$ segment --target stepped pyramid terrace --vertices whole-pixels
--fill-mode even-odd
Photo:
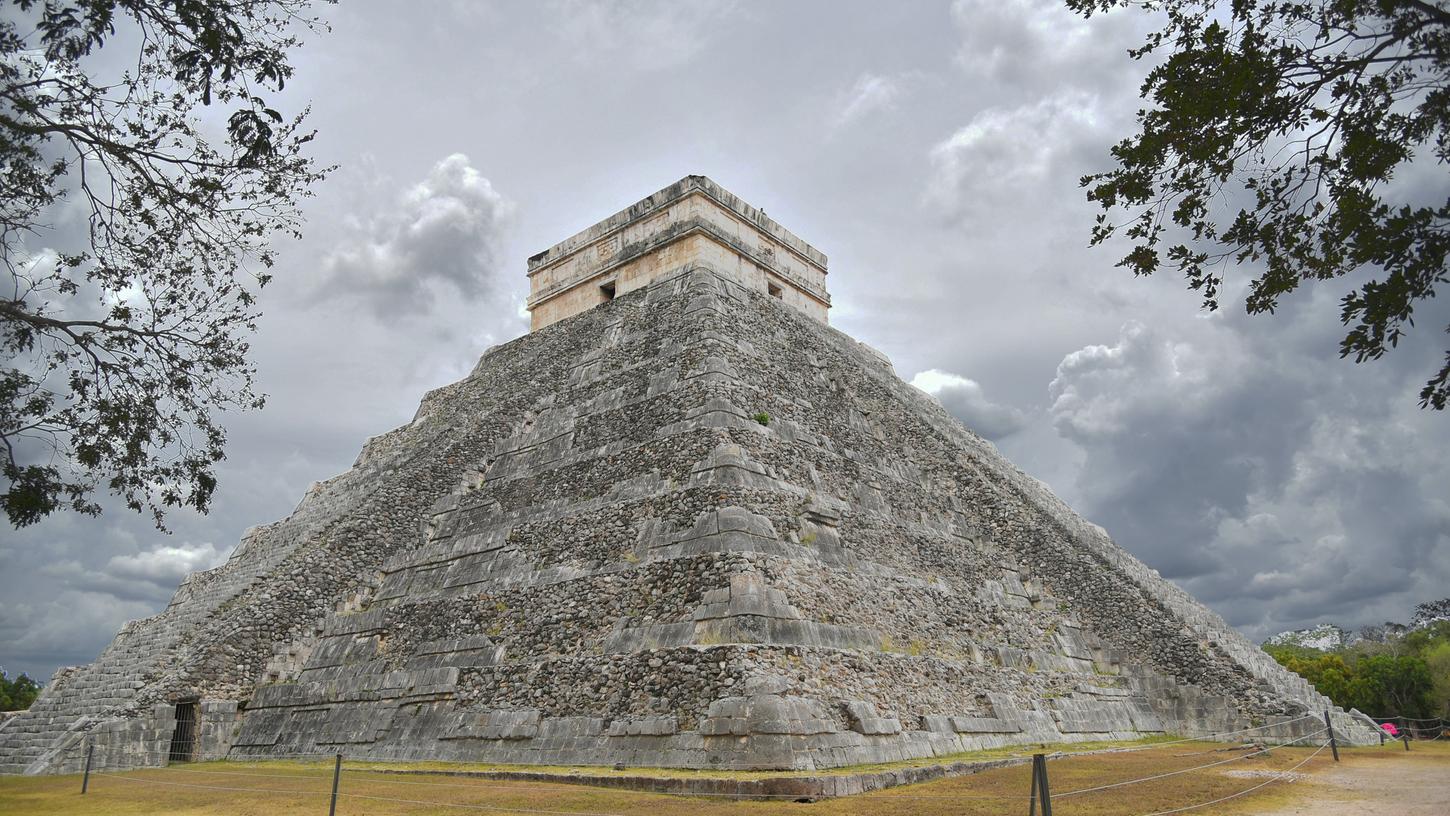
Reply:
[[[95,662],[59,672],[33,707],[0,729],[0,770],[14,774],[76,771],[92,745],[97,768],[145,766],[190,759],[342,752],[350,757],[692,768],[818,769],[949,754],[991,746],[1215,733],[1262,725],[1269,740],[1298,737],[1324,728],[1301,715],[1329,712],[1341,735],[1368,741],[1378,732],[1362,714],[1341,711],[1188,595],[1125,552],[894,371],[886,357],[828,325],[827,256],[705,177],[691,175],[528,260],[533,332],[487,351],[467,378],[424,395],[413,421],[367,442],[350,471],[314,486],[288,518],[249,530],[225,565],[189,577],[160,615],[127,624]]]

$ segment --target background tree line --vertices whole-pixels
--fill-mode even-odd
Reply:
[[[11,680],[7,675],[4,669],[0,667],[0,711],[13,711],[27,709],[37,697],[41,688],[40,684],[23,673]]]
[[[1450,718],[1450,620],[1443,620],[1399,634],[1390,633],[1381,641],[1364,639],[1330,650],[1324,650],[1298,645],[1264,644],[1264,650],[1287,668],[1311,682],[1318,691],[1342,708],[1355,708],[1372,717]]]

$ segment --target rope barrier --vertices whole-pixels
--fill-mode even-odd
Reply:
[[[1053,799],[1118,788],[1149,781],[1166,778],[1204,769],[1218,766],[1256,756],[1268,754],[1274,749],[1266,747],[1258,750],[1214,762],[1132,780],[1053,794]],[[1295,742],[1328,733],[1328,727],[1296,738],[1285,745],[1291,745]]]
[[[1287,721],[1197,737],[1193,737],[1148,745],[1054,754],[1062,757],[1135,752],[1191,742],[1207,741],[1214,737],[1232,736],[1291,724],[1316,717],[1306,714]],[[630,788],[629,791],[700,797],[765,800],[774,799],[799,799],[801,794],[770,794],[685,791],[654,787],[650,788]],[[863,796],[890,794],[893,798],[922,799],[1025,800],[1031,797],[1016,795],[915,795],[896,793],[887,788],[859,794]],[[538,780],[490,779],[488,781],[508,784],[515,789],[553,789],[573,782],[546,782]],[[463,783],[426,782],[392,779],[386,779],[384,783],[401,785],[476,788],[482,785]],[[1173,772],[1165,775],[1171,776],[1267,753],[1266,749],[1202,766]],[[343,773],[364,773],[382,776],[390,775],[387,770],[343,767]],[[1328,729],[1321,729],[1316,732],[1298,737],[1285,744],[1291,745],[1304,739],[1326,733]],[[1119,783],[1109,787],[1118,787],[1158,777],[1150,777],[1141,780]],[[427,760],[394,759],[381,762],[406,762]],[[625,789],[605,789],[624,793]]]
[[[1381,720],[1392,720],[1408,722],[1429,722],[1444,723],[1445,719],[1437,717],[1431,718],[1412,718],[1399,715],[1395,715],[1390,717],[1376,717],[1370,719]]]
[[[457,803],[416,800],[340,792],[336,795],[360,799],[499,812],[538,814],[549,816],[626,816],[623,814],[582,811],[562,811]],[[288,790],[264,788],[205,785],[129,777],[120,774],[93,772],[93,776],[103,776],[141,784],[153,784],[184,788],[233,792],[260,792],[284,794],[331,796],[327,791]]]
[[[1308,719],[1318,720],[1317,715],[1305,714],[1290,720],[1233,731],[1217,733],[1137,746],[1131,746],[1083,751],[1055,752],[1048,756],[1055,758],[1110,753],[1129,753],[1156,749],[1185,743],[1214,741],[1216,738],[1243,734],[1261,730],[1289,725]]]
[[[336,795],[340,797],[368,800],[464,809],[497,812],[536,814],[545,814],[549,816],[627,816],[622,814],[603,812],[577,811],[565,811],[519,808],[462,803],[454,803],[407,799],[340,792]]]
[[[292,759],[321,761],[334,759],[336,753],[295,753],[273,754],[238,754],[229,752],[223,759],[228,760],[277,761]]]
[[[1054,798],[1093,792],[1121,787],[1146,781],[1152,781],[1230,763],[1251,757],[1270,754],[1274,749],[1293,745],[1300,741],[1328,733],[1329,729],[1325,728],[1313,733],[1300,736],[1289,742],[1280,745],[1268,747],[1219,761],[1142,778],[1123,782],[1055,794]]]
[[[734,792],[687,791],[656,787],[648,788],[616,788],[594,787],[591,791],[625,794],[638,792],[693,797],[748,799],[772,799],[793,800],[802,798],[802,794],[774,794]],[[889,793],[895,798],[914,799],[971,799],[994,800],[1025,800],[1030,797],[1015,795],[918,795],[897,793],[898,788],[884,788],[865,792],[857,796],[868,796]],[[565,782],[537,782],[533,780],[517,780],[481,778],[481,782],[502,783],[516,789],[544,789],[555,790],[561,787],[579,787],[579,783]],[[423,782],[394,779],[379,780],[386,784],[467,788],[474,789],[485,788],[483,784],[436,782]],[[388,771],[364,769],[350,769],[343,767],[343,773],[364,773],[388,776]]]
[[[1167,816],[1217,804],[1237,798],[1264,787],[1276,781],[1280,781],[1316,757],[1328,747],[1326,743],[1300,762],[1290,768],[1280,772],[1274,777],[1251,787],[1233,794],[1213,800],[1183,807],[1150,813],[1142,816]]]
[[[1263,749],[1220,761],[1127,781],[1055,794],[1054,799],[1112,789],[1189,773],[1269,753],[1271,749]],[[556,811],[427,801],[340,792],[339,796],[403,803],[458,807],[481,810],[539,814],[576,814],[580,816],[617,816],[613,814],[588,814],[577,811]],[[320,791],[294,790],[193,784],[128,777],[113,773],[96,774],[145,784],[157,784],[198,789],[243,792],[249,791],[298,794],[325,794]],[[890,789],[866,792],[863,796],[887,794],[892,798],[934,800],[940,799],[993,801],[1024,800],[1031,797],[1017,795],[927,794],[903,794]],[[682,795],[738,799],[798,799],[800,794],[769,794],[684,792]],[[391,784],[477,789],[486,790],[488,786],[480,784],[430,782],[390,779],[380,781]],[[235,776],[254,776],[262,778],[312,779],[304,776],[241,773],[174,768],[185,772]],[[569,783],[560,782],[510,786],[516,789],[531,787],[555,789]],[[351,769],[350,773],[384,774],[385,772],[366,769]],[[606,789],[600,790],[627,794],[641,789]],[[644,789],[645,793],[682,793],[661,789]],[[1326,733],[1326,728],[1315,734],[1304,735],[1300,740]],[[486,780],[492,782],[512,782],[516,780]],[[1323,751],[1322,745],[1310,758]]]
[[[339,791],[337,796],[365,800],[489,812],[532,814],[544,816],[623,816],[616,813],[522,808],[472,803],[456,803],[372,795]],[[1226,759],[1135,779],[1054,794],[1054,799],[1105,791],[1195,772],[1270,753],[1271,748],[1263,748]],[[254,792],[299,795],[329,795],[324,791],[184,783],[155,779],[130,777],[112,772],[96,772],[95,776],[105,776],[135,783],[227,792]],[[1145,815],[1150,816],[1168,816],[1220,803],[1245,795],[1283,778],[1312,760],[1328,747],[1327,742],[1294,766],[1259,784],[1218,799]],[[658,789],[623,789],[601,788],[600,792],[607,791],[620,793],[645,792],[742,800],[799,799],[800,794],[764,794],[695,792]],[[903,794],[892,788],[866,792],[862,796],[885,795],[900,799],[931,799],[997,801],[1023,800],[1031,797],[1017,795],[929,794]],[[321,781],[320,777],[304,774],[275,774],[211,770],[173,766],[157,769],[218,776]],[[382,783],[426,787],[471,788],[486,792],[491,785],[469,783],[429,782],[395,779],[379,779]],[[490,783],[506,782],[514,789],[543,788],[556,790],[570,782],[485,779]],[[1063,756],[1121,753],[1209,739],[1201,737],[1129,748],[1075,753]],[[388,771],[353,767],[345,772],[386,776]],[[1289,745],[1327,733],[1329,729],[1325,728],[1290,740]],[[1274,726],[1261,726],[1212,736],[1227,736]],[[304,756],[320,760],[337,756],[313,754]],[[1274,725],[1284,725],[1313,716],[1307,716]],[[403,763],[415,760],[389,760]]]
[[[264,778],[291,779],[326,779],[325,775],[285,774],[273,774],[250,772],[226,771],[207,770],[203,769],[177,766],[164,766],[153,770],[168,771],[173,771],[193,774]]]
[[[484,793],[503,785],[512,790],[542,789],[556,791],[563,786],[579,784],[574,780],[506,779],[473,776],[478,782],[442,782],[397,779],[400,774],[383,769],[363,767],[340,768],[338,773],[369,774],[376,783],[421,787],[473,789]],[[554,810],[420,800],[337,791],[335,796],[366,800],[490,812],[530,814],[545,816],[622,816],[614,813]],[[1142,745],[1055,753],[1050,758],[1129,753],[1159,749],[1191,742],[1202,742],[1292,725],[1317,716],[1308,713],[1285,721],[1236,730]],[[1269,754],[1273,748],[1263,747],[1228,758],[1140,778],[1090,787],[1054,794],[1053,799],[1084,795],[1187,774]],[[227,792],[252,792],[299,795],[329,795],[326,791],[200,784],[128,776],[114,772],[94,772],[94,776],[105,776],[135,783]],[[803,798],[798,794],[691,791],[660,787],[600,788],[596,792],[673,794],[682,796],[742,800],[791,800]],[[178,765],[154,768],[208,776],[299,780],[305,782],[327,781],[311,767],[295,773],[270,773],[211,769]],[[907,794],[894,787],[862,792],[861,797],[885,796],[905,800],[1021,801],[1032,797],[1021,795],[945,794]],[[284,754],[231,754],[224,759],[241,765],[290,760],[318,762],[339,761],[337,753],[292,753]],[[1252,792],[1281,779],[1327,749],[1327,742],[1293,767],[1260,784],[1219,799],[1145,815],[1167,816],[1224,802]],[[352,762],[395,763],[438,763],[437,758],[399,758],[379,759],[357,758]],[[1331,729],[1325,727],[1272,747],[1290,746],[1327,733]],[[717,770],[760,770],[731,765]],[[1426,718],[1415,722],[1432,722]]]
[[[576,782],[550,782],[539,780],[521,780],[480,777],[477,783],[418,781],[389,778],[398,774],[385,770],[364,768],[348,768],[344,766],[341,772],[349,774],[368,774],[383,778],[376,780],[384,784],[472,789],[486,789],[491,785],[505,785],[516,790],[555,790],[568,787],[580,787]],[[801,794],[770,794],[685,791],[663,788],[616,788],[596,787],[595,792],[625,794],[641,792],[692,797],[708,797],[742,799],[781,799],[792,800],[801,798]],[[301,774],[272,774],[248,772],[215,771],[177,766],[164,766],[143,770],[180,772],[223,776],[327,781],[325,775],[314,776]],[[957,795],[931,796],[893,794],[897,798],[929,798],[1001,800],[1026,799],[1030,797],[997,795],[989,796]],[[865,796],[891,792],[895,789],[879,789],[859,794]],[[154,781],[131,778],[127,781]],[[158,784],[167,784],[155,779]]]
[[[1252,757],[1270,753],[1268,748],[1256,751],[1214,762],[1131,780],[1053,794],[1054,799],[1119,788],[1144,782],[1153,781],[1222,765]]]
[[[1053,794],[1053,799],[1127,786],[1133,784],[1169,777],[1230,763],[1254,756],[1269,754],[1276,748],[1281,748],[1296,742],[1325,734],[1329,730],[1325,728],[1318,731],[1298,737],[1288,743],[1265,748],[1216,762],[1137,779],[1106,785]],[[1029,799],[1029,796],[995,797],[978,797],[947,795],[913,795],[898,798],[943,799],[968,799],[975,798],[1006,799]],[[1317,749],[1321,752],[1327,744]]]
[[[1271,754],[1274,749],[1289,746],[1302,740],[1322,735],[1328,732],[1328,728],[1298,737],[1288,743],[1265,748],[1215,762],[1142,778],[1101,786],[1053,794],[1054,799],[1063,797],[1109,789],[1165,778],[1230,763],[1255,756]],[[1030,796],[967,796],[943,794],[941,795],[896,795],[896,798],[920,799],[1030,799]],[[888,788],[863,794],[867,795],[890,792]],[[736,794],[717,794],[724,796],[733,796]],[[786,796],[784,798],[798,798]]]
[[[299,795],[315,795],[328,796],[326,791],[287,790],[249,787],[228,787],[164,781],[155,779],[147,779],[130,777],[115,773],[92,771],[92,776],[112,778],[135,783],[164,785],[174,787],[239,792],[260,792]]]
[[[515,790],[554,790],[582,787],[578,782],[551,782],[540,780],[528,780],[502,779],[490,777],[466,777],[478,779],[475,783],[416,781],[394,778],[400,774],[384,770],[346,768],[341,769],[344,774],[370,774],[382,777],[378,781],[384,784],[431,787],[444,787],[470,789],[483,789],[490,785],[503,785]],[[665,789],[597,787],[590,790],[602,793],[626,794],[636,792],[667,793],[682,793]],[[692,792],[683,792],[687,795],[708,795],[733,796],[736,794],[696,794]]]
[[[1375,717],[1370,719],[1378,723],[1381,727],[1398,723],[1397,729],[1398,733],[1392,736],[1386,734],[1388,739],[1384,744],[1401,738],[1407,734],[1409,738],[1419,741],[1434,741],[1445,738],[1447,729],[1450,729],[1450,721],[1443,718],[1411,718],[1400,715],[1395,715],[1391,717]],[[1423,723],[1435,723],[1429,727]],[[1434,736],[1425,736],[1429,733],[1434,733]]]

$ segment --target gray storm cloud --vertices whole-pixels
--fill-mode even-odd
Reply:
[[[970,429],[987,439],[995,441],[1019,431],[1026,426],[1028,419],[1024,412],[1014,407],[993,402],[987,398],[980,384],[968,378],[933,369],[915,374],[910,384],[935,397],[954,416]]]
[[[1437,453],[1450,439],[1441,417],[1418,412],[1404,396],[1413,383],[1388,371],[1356,371],[1340,360],[1309,361],[1273,352],[1275,325],[1214,319],[1167,331],[1130,321],[1112,344],[1088,346],[1065,356],[1050,387],[1052,420],[1058,432],[1087,454],[1077,480],[1086,515],[1107,528],[1121,544],[1226,614],[1231,622],[1261,636],[1321,619],[1325,609],[1338,607],[1357,624],[1402,616],[1418,597],[1430,597],[1450,580],[1450,505],[1442,488],[1450,479],[1450,468]],[[1337,395],[1362,375],[1401,402],[1361,404]]]
[[[327,280],[320,296],[347,296],[364,298],[379,314],[424,313],[448,290],[472,301],[497,296],[496,273],[502,261],[501,246],[504,233],[511,220],[514,208],[471,164],[467,156],[453,153],[437,163],[426,178],[403,193],[395,208],[368,221],[349,242],[330,253],[322,263]]]
[[[210,543],[162,542],[149,549],[111,556],[103,566],[90,563],[89,553],[77,552],[73,558],[54,560],[36,569],[29,580],[43,582],[49,590],[45,598],[29,601],[7,598],[0,601],[0,663],[16,671],[34,670],[36,664],[48,667],[35,673],[43,679],[56,664],[74,663],[92,656],[97,645],[106,642],[124,621],[152,615],[166,604],[187,574],[217,566],[227,554]]]

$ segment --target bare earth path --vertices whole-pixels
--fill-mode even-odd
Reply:
[[[1415,743],[1411,753],[1393,750],[1393,745],[1377,752],[1347,751],[1341,763],[1320,768],[1307,779],[1283,786],[1277,799],[1281,802],[1270,809],[1243,807],[1229,812],[1260,814],[1264,816],[1344,816],[1380,813],[1396,816],[1445,816],[1450,813],[1450,743]]]

